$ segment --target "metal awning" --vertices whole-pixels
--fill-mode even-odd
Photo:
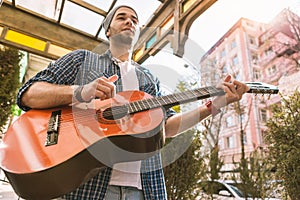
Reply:
[[[140,26],[142,26],[152,17],[154,12],[163,2],[157,0],[143,1],[142,8],[138,8],[137,5],[141,5],[140,0],[134,0],[130,1],[126,0],[44,0],[40,1],[32,0],[4,0],[0,8],[0,37],[1,42],[7,45],[14,46],[23,50],[54,59],[66,53],[75,49],[82,48],[90,49],[97,46],[102,53],[108,46],[108,42],[101,25],[108,12],[114,7],[120,5],[129,5],[136,9],[139,15]]]

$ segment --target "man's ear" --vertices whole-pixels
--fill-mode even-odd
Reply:
[[[106,33],[106,37],[109,38],[110,36],[110,28],[109,28]]]

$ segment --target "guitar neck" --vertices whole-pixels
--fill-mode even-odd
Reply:
[[[164,107],[166,109],[170,108],[170,107],[195,101],[215,96],[220,96],[225,94],[224,90],[213,86],[207,86],[209,87],[204,87],[196,89],[173,94],[146,99],[141,100],[132,102],[125,105],[129,113],[130,114],[143,111],[152,109],[160,107]],[[250,88],[246,93],[265,94],[277,94],[279,91],[277,87],[275,86],[260,82],[246,82],[245,84]]]
[[[173,94],[146,99],[141,100],[132,102],[127,104],[128,110],[130,114],[143,111],[152,109],[160,107],[164,107],[166,109],[170,108],[170,107],[195,101],[215,96],[220,96],[225,94],[223,90],[215,87],[213,86],[208,86],[210,87],[205,87],[187,91],[182,92]]]

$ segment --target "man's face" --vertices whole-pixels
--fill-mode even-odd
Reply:
[[[111,22],[110,26],[108,30],[107,35],[110,39],[110,40],[114,39],[127,44],[131,44],[137,31],[138,27],[138,19],[135,12],[131,9],[126,7],[120,7],[116,12]]]

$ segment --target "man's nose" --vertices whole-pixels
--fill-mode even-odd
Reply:
[[[131,18],[127,18],[126,21],[126,25],[129,25],[135,27],[135,23]]]

